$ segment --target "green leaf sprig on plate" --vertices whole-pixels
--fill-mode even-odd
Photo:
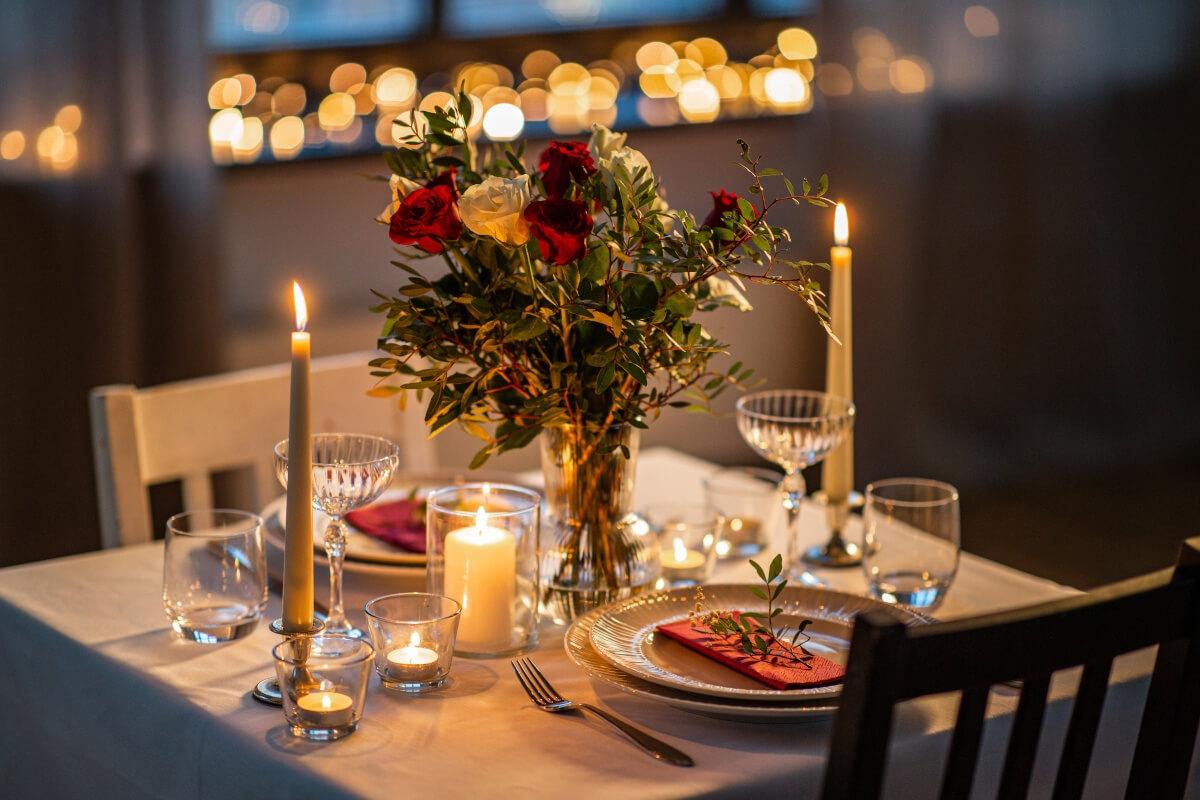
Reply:
[[[737,642],[746,655],[757,658],[771,658],[774,663],[811,670],[812,655],[803,646],[812,638],[805,632],[813,620],[803,619],[788,637],[786,627],[777,627],[776,619],[784,611],[774,604],[789,582],[782,576],[783,560],[781,555],[776,555],[765,571],[754,559],[749,562],[763,582],[763,586],[751,589],[755,596],[766,603],[766,612],[738,612],[710,610],[706,606],[702,587],[697,588],[695,609],[689,612],[689,621],[693,630],[710,635],[716,640],[712,644]]]

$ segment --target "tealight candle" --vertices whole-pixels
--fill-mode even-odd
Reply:
[[[437,677],[439,656],[435,650],[420,646],[419,634],[412,632],[409,645],[391,650],[387,655],[389,677],[394,680],[407,683],[430,680]]]
[[[705,553],[687,548],[682,539],[677,537],[673,541],[671,550],[663,552],[661,556],[662,575],[668,582],[673,584],[686,583],[694,583],[702,581],[706,578],[707,557]]]
[[[353,702],[351,697],[343,693],[335,691],[316,691],[297,697],[296,704],[300,716],[305,722],[315,726],[331,728],[348,725],[352,722]]]

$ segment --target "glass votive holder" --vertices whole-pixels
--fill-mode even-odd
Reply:
[[[298,636],[287,639],[272,650],[282,697],[284,713],[292,735],[319,741],[331,741],[348,735],[354,731],[362,716],[374,649],[371,644],[361,639],[342,634],[323,634],[315,636]]]
[[[385,687],[412,693],[418,693],[435,689],[445,684],[450,671],[460,614],[459,604],[449,597],[422,593],[398,593],[373,599],[365,605],[370,637],[375,648],[375,669]]]
[[[778,506],[777,494],[781,475],[769,469],[754,467],[720,468],[703,479],[708,510],[721,519],[720,535],[717,547],[718,558],[746,558],[760,553],[767,545],[767,519]]]
[[[235,510],[213,509],[179,513],[167,520],[164,549],[163,602],[172,629],[183,639],[204,644],[214,644],[242,638],[253,631],[268,599],[268,578],[262,519],[256,514]]]
[[[427,496],[427,592],[455,600],[460,607],[454,654],[469,657],[488,657],[508,655],[524,650],[536,641],[539,599],[538,540],[541,497],[537,492],[513,485],[472,483],[437,489]]]
[[[697,585],[711,578],[717,557],[720,519],[702,506],[668,503],[648,506],[642,513],[658,536],[661,555],[661,577],[665,586],[675,587]]]

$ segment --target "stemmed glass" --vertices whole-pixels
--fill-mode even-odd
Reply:
[[[805,554],[801,552],[799,529],[801,502],[806,490],[801,470],[820,461],[841,443],[852,429],[856,413],[855,406],[847,399],[821,392],[801,390],[772,390],[748,394],[739,399],[736,406],[738,428],[744,440],[763,457],[783,468],[785,475],[781,483],[783,502],[787,515],[789,572],[793,578],[812,584],[822,583],[804,569]],[[846,547],[839,531],[834,531],[830,540],[822,549],[826,551]]]
[[[312,435],[312,462],[313,508],[323,512],[330,518],[324,532],[324,546],[329,565],[330,585],[330,602],[324,632],[360,636],[364,634],[352,627],[346,618],[343,604],[342,575],[346,544],[347,527],[343,519],[344,515],[377,499],[391,482],[399,462],[399,449],[392,441],[376,436],[340,433],[324,433]],[[274,448],[277,477],[286,490],[288,479],[288,443],[285,439]]]

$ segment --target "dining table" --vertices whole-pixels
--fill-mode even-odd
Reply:
[[[163,544],[155,542],[0,569],[0,700],[7,711],[0,729],[0,797],[188,798],[561,797],[573,798],[818,797],[830,739],[830,719],[760,722],[709,718],[624,692],[576,667],[563,648],[564,628],[543,620],[531,658],[565,697],[603,706],[691,755],[696,765],[686,769],[650,759],[612,729],[585,715],[543,713],[528,700],[505,659],[455,659],[447,687],[418,696],[388,691],[372,676],[363,720],[353,736],[325,744],[292,737],[280,711],[251,699],[250,688],[272,670],[271,648],[279,641],[263,623],[246,638],[216,646],[184,642],[170,631],[162,602]],[[885,785],[888,798],[936,797],[957,705],[956,695],[939,695],[902,704],[897,711]],[[1120,658],[1115,664],[1087,787],[1087,797],[1122,797],[1154,652],[1142,651]],[[1075,595],[1078,590],[963,552],[956,578],[936,616],[940,619],[963,618]],[[703,479],[716,465],[668,448],[648,448],[639,457],[634,500],[640,507],[667,496],[673,502],[704,503]],[[1048,798],[1078,673],[1066,670],[1052,683],[1031,796]],[[974,796],[993,797],[1019,692],[1001,684],[992,690]],[[868,590],[861,568],[817,571],[830,587],[860,595]],[[755,579],[747,562],[735,558],[719,563],[712,583],[749,583]],[[809,504],[802,513],[803,534],[816,544],[825,534],[820,508]],[[368,598],[347,573],[347,607],[360,608]],[[265,617],[279,616],[280,599],[272,593]],[[410,570],[393,590],[415,590]],[[528,484],[540,480],[534,472],[519,478]],[[53,531],[27,531],[24,535],[53,535]]]

